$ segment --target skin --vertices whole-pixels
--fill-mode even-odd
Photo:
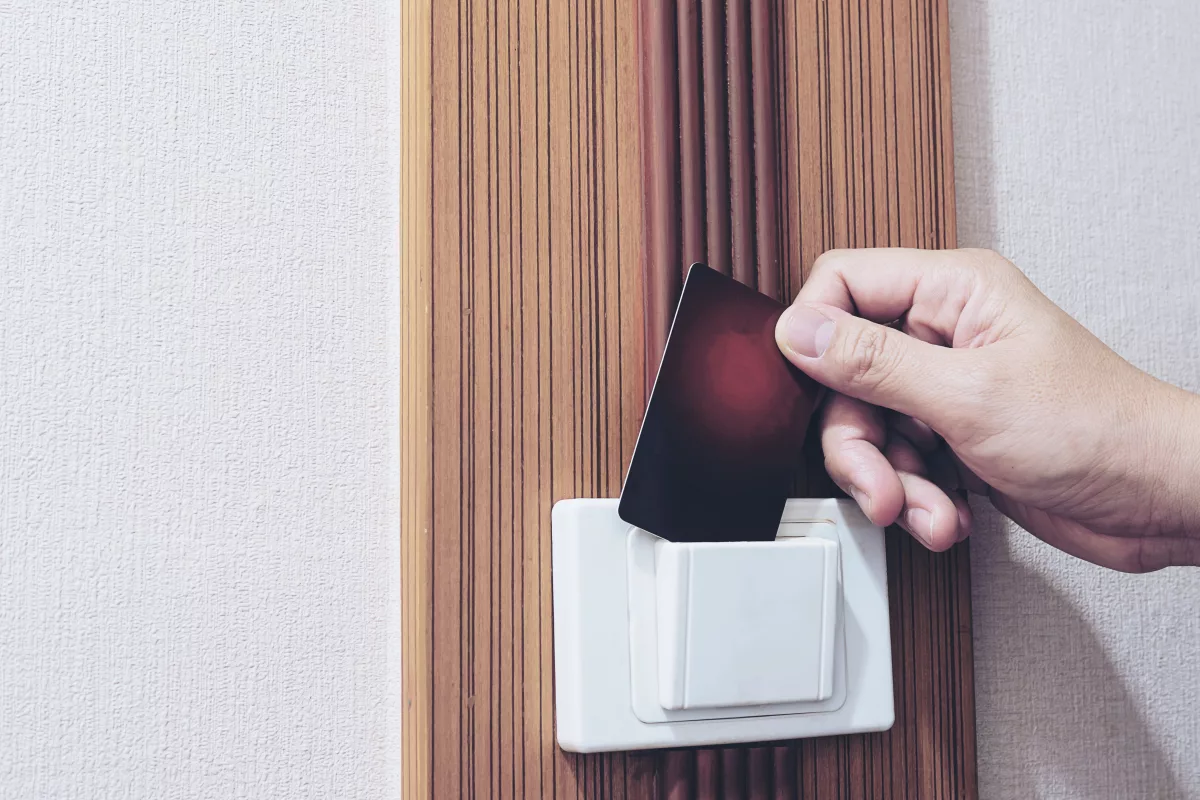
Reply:
[[[941,551],[966,538],[973,527],[967,492],[986,495],[995,507],[1031,533],[1067,553],[1119,571],[1146,572],[1173,565],[1200,565],[1200,397],[1158,380],[1125,361],[1042,294],[1013,264],[992,251],[835,250],[822,255],[776,331],[780,349],[797,367],[828,388],[821,410],[821,435],[827,471],[877,525],[898,523],[932,550]]]

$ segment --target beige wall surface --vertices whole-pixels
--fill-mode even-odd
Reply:
[[[397,435],[398,27],[395,1],[219,0],[180,3],[151,0],[0,1],[0,798],[140,798],[385,798],[398,796],[398,514]]]
[[[1158,377],[1200,391],[1200,5],[1189,0],[1140,1],[951,0],[951,26],[959,243],[996,248],[1019,264],[1043,290],[1123,355]],[[1116,575],[1066,557],[991,515],[972,544],[980,796],[987,799],[1200,797],[1200,570],[1175,569],[1147,576]]]

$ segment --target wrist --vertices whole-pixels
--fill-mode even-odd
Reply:
[[[1144,422],[1140,463],[1142,468],[1143,490],[1150,503],[1150,532],[1163,536],[1200,538],[1200,396],[1152,379],[1156,385],[1153,400],[1143,406]]]

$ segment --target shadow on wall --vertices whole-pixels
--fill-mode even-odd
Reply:
[[[977,639],[981,624],[1014,626],[1006,636],[984,636],[993,646],[976,649],[979,732],[980,789],[982,797],[1025,798],[1088,798],[1092,800],[1198,797],[1180,786],[1107,651],[1079,609],[1038,572],[1014,560],[1004,545],[1006,536],[1029,536],[1012,525],[990,508],[978,517],[978,532],[972,539],[989,543],[973,552],[973,556],[989,558],[989,582],[1006,593],[999,612],[975,619]]]

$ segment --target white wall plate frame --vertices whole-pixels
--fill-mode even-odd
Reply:
[[[627,524],[617,516],[617,499],[576,499],[557,502],[552,513],[552,563],[557,740],[563,749],[577,753],[754,742],[886,730],[895,722],[884,535],[851,501],[794,499],[787,501],[778,540],[799,536],[827,538],[838,544],[837,622],[832,696],[818,702],[742,705],[671,710],[660,705],[654,560],[656,538]],[[748,624],[785,636],[797,610],[768,603]]]

